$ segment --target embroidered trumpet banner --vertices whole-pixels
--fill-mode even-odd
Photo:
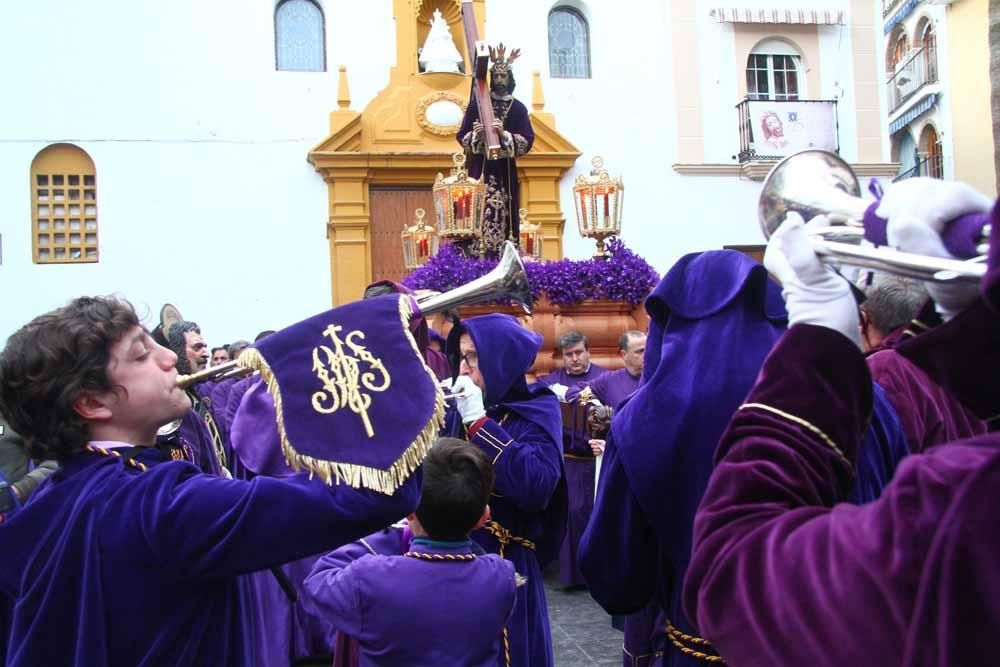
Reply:
[[[409,296],[394,294],[350,303],[312,317],[274,333],[238,357],[239,365],[259,371],[274,401],[278,433],[285,458],[295,470],[309,470],[330,484],[337,481],[391,495],[421,463],[443,422],[444,398],[433,373],[426,364],[409,327],[414,304]]]

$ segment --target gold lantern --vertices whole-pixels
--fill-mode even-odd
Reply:
[[[542,253],[543,237],[540,224],[531,223],[527,219],[527,210],[522,207],[519,211],[519,232],[520,248],[523,255],[541,261]]]
[[[432,257],[437,254],[439,241],[436,228],[425,221],[426,212],[422,207],[415,210],[415,221],[413,225],[407,226],[405,224],[401,235],[403,252],[404,265],[408,271],[422,266]]]
[[[603,157],[597,156],[592,161],[593,169],[590,176],[578,176],[574,185],[574,198],[580,235],[597,240],[597,249],[594,258],[606,258],[605,239],[620,234],[624,186],[621,179],[610,177],[604,167]]]
[[[433,189],[438,235],[444,239],[454,241],[468,240],[480,236],[482,216],[485,202],[485,187],[482,181],[469,177],[465,167],[466,159],[465,154],[460,152],[453,155],[454,168],[450,177],[445,177],[439,172]]]

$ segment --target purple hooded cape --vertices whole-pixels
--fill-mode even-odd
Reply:
[[[713,251],[682,257],[647,299],[646,306],[651,317],[641,386],[613,418],[593,518],[581,544],[581,565],[594,597],[611,613],[634,613],[653,596],[670,622],[684,634],[699,634],[688,621],[681,606],[681,584],[690,558],[694,515],[711,473],[716,445],[731,417],[744,400],[773,344],[784,333],[787,316],[779,289],[761,265],[734,251]],[[854,496],[859,502],[873,499],[907,451],[896,417],[883,395],[879,402],[878,418],[867,436]],[[667,665],[697,665],[699,661],[674,649],[661,627],[653,628],[652,650],[665,650]],[[606,545],[615,544],[625,554],[617,559]],[[655,617],[647,609],[646,620]]]
[[[490,501],[492,519],[487,528],[475,531],[472,536],[487,552],[499,554],[513,562],[517,572],[528,579],[517,591],[514,612],[507,626],[510,648],[510,664],[544,667],[553,664],[552,644],[541,568],[554,558],[565,534],[567,502],[565,477],[562,464],[560,411],[558,400],[549,390],[539,385],[527,386],[524,377],[541,345],[541,336],[525,329],[513,317],[495,314],[466,320],[452,330],[448,340],[449,353],[457,352],[460,335],[467,330],[479,354],[479,368],[485,380],[487,417],[467,439],[492,459],[496,476],[495,490]],[[501,539],[504,530],[514,537]],[[498,665],[506,664],[502,656]]]

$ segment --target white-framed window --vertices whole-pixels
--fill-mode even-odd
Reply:
[[[586,18],[578,9],[569,6],[561,5],[552,9],[548,17],[548,37],[550,72],[551,78],[591,78],[589,26]]]
[[[757,45],[748,57],[746,70],[747,96],[752,100],[794,101],[800,99],[802,95],[801,58],[789,44],[779,40],[767,40]]]
[[[313,0],[281,0],[276,7],[274,16],[276,69],[280,71],[326,71],[325,36],[325,23],[322,8]]]

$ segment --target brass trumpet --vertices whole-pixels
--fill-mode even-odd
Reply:
[[[497,267],[487,274],[466,284],[446,292],[431,294],[416,301],[421,315],[428,316],[465,305],[471,305],[503,299],[509,299],[519,304],[527,314],[531,313],[532,296],[527,275],[516,248],[511,242],[507,241]],[[237,359],[189,375],[179,375],[176,380],[178,387],[185,389],[200,382],[243,377],[255,372],[239,365]]]
[[[987,271],[982,256],[968,261],[934,257],[902,252],[884,247],[871,248],[858,245],[864,237],[864,229],[861,222],[871,202],[862,198],[858,181],[851,167],[836,154],[819,149],[809,149],[791,155],[778,162],[765,180],[759,199],[758,212],[760,228],[768,240],[790,211],[798,212],[806,221],[822,213],[829,218],[832,226],[813,231],[815,250],[821,261],[883,271],[920,280],[938,282],[979,282]]]

